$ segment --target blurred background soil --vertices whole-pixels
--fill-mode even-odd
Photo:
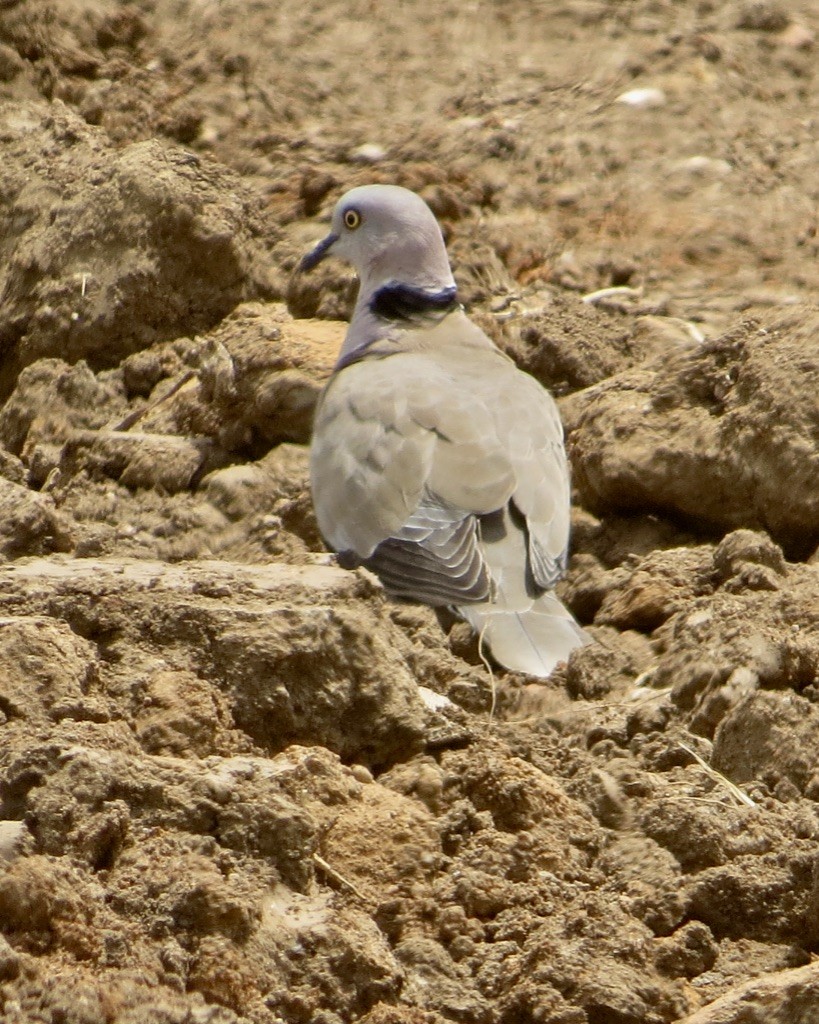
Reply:
[[[814,1024],[819,1018],[819,202],[817,0],[503,2],[151,0],[0,0],[0,1017],[11,1024],[442,1024]],[[314,402],[332,367],[356,291],[350,270],[332,262],[306,278],[293,271],[343,190],[376,180],[417,189],[441,219],[465,307],[499,345],[559,397],[575,481],[573,557],[561,594],[597,640],[544,684],[485,668],[463,626],[445,632],[429,609],[388,602],[372,576],[342,571],[323,549],[309,502],[307,451]]]

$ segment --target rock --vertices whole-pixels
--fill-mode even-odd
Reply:
[[[59,512],[51,498],[0,476],[0,558],[16,558],[25,555],[43,554],[53,551],[69,551],[73,543],[70,521]]]
[[[751,588],[738,594],[724,589],[709,597],[699,597],[675,614],[653,634],[661,650],[651,685],[661,688],[671,687],[671,698],[677,706],[692,713],[688,720],[690,730],[710,737],[728,711],[760,687],[801,691],[812,685],[819,671],[819,574],[811,567],[793,567],[777,590]]]
[[[318,213],[322,204],[330,192],[338,186],[338,181],[333,175],[326,171],[319,170],[315,168],[306,168],[302,174],[299,189],[299,197],[302,203],[304,216],[313,217]]]
[[[681,531],[671,522],[651,515],[611,516],[602,522],[577,504],[572,510],[572,551],[576,557],[586,558],[588,552],[609,569],[623,567],[623,564],[648,555],[658,549],[680,548],[692,545],[696,542],[692,534]]]
[[[445,1024],[446,1018],[434,1011],[423,1011],[419,1012],[417,1008],[380,1003],[368,1013],[359,1019],[359,1024]]]
[[[625,587],[609,590],[595,616],[595,623],[615,626],[620,629],[634,629],[650,633],[682,607],[686,595],[678,593],[669,581],[655,578],[648,572],[639,569],[629,578]]]
[[[801,1019],[807,1022],[809,1018],[804,1016],[803,1009],[808,1007],[808,1013],[812,1012],[811,1008],[819,1003],[819,966],[815,962],[804,966],[774,973],[740,983],[719,999],[680,1021],[679,1024],[742,1024],[756,1016],[767,1024],[792,1024]]]
[[[710,590],[708,575],[711,568],[711,548],[693,547],[650,552],[631,569],[624,566],[606,573],[604,596],[594,618],[595,624],[613,625],[621,629],[632,629],[651,632],[678,611],[686,607],[691,598]]]
[[[727,590],[736,591],[753,589],[764,590],[779,590],[780,578],[786,575],[787,567],[782,550],[766,534],[747,530],[738,530],[724,537],[714,553],[713,559],[715,571],[720,582]]]
[[[13,81],[24,68],[24,62],[13,48],[3,44],[0,44],[0,82],[7,83]]]
[[[159,382],[170,378],[181,377],[186,371],[199,369],[203,361],[203,345],[200,339],[179,338],[172,341],[159,343],[128,356],[121,364],[123,386],[129,398],[140,397],[147,398]]]
[[[685,173],[693,178],[704,179],[714,179],[732,173],[733,167],[728,161],[700,154],[683,159],[676,165],[675,170]]]
[[[322,1005],[329,1004],[348,1009],[341,1019],[359,1020],[361,1014],[382,1000],[388,1004],[396,1000],[404,982],[404,973],[383,935],[370,917],[352,908],[332,904],[327,896],[308,899],[278,887],[265,902],[265,923],[259,939],[273,950],[282,976],[280,984],[270,987],[266,1004],[277,1013],[278,1019],[298,1019],[298,1009],[315,1003],[317,992],[321,992]],[[343,974],[334,967],[339,960],[346,965]],[[309,961],[305,964],[304,953],[310,951]]]
[[[71,851],[73,859],[95,869],[118,870],[117,888],[133,870],[162,845],[191,852],[213,849],[213,839],[193,844],[183,838],[217,836],[221,848],[244,856],[265,857],[278,880],[301,889],[312,879],[316,821],[288,793],[287,776],[294,771],[292,755],[277,761],[253,756],[199,759],[144,754],[136,744],[116,743],[116,731],[107,725],[83,730],[66,727],[53,731],[48,743],[21,743],[6,769],[8,790],[21,794],[37,849],[57,858]],[[223,930],[222,924],[209,917],[209,923],[187,923],[187,930]],[[162,830],[174,835],[164,838],[141,834],[144,828]],[[171,891],[160,898],[164,904],[175,899]],[[212,867],[199,864],[197,871],[210,873]],[[248,923],[233,922],[243,932]],[[89,743],[76,742],[82,734]],[[204,907],[196,916],[210,914]]]
[[[4,296],[0,325],[2,363],[0,394],[9,394],[21,369],[43,356],[59,356],[72,363],[84,358],[94,367],[114,366],[130,353],[162,340],[211,328],[241,300],[270,294],[262,215],[238,178],[190,153],[153,140],[114,149],[104,133],[91,127],[60,103],[49,104],[8,103],[0,109],[0,127],[4,156],[0,174],[0,194],[15,213],[13,241],[6,241],[8,255],[0,282]]]
[[[10,734],[22,723],[40,727],[64,719],[105,721],[109,716],[105,700],[98,694],[91,693],[98,671],[96,652],[92,644],[73,633],[67,625],[49,618],[26,615],[4,618],[0,627],[0,705]]]
[[[219,451],[208,438],[189,439],[175,436],[134,431],[101,430],[97,432],[76,433],[64,447],[60,460],[60,469],[70,476],[82,471],[108,476],[131,488],[159,488],[170,494],[191,489],[208,470],[226,461],[226,454]]]
[[[336,815],[326,834],[322,849],[329,862],[366,898],[378,903],[390,897],[390,888],[397,875],[407,879],[414,877],[420,882],[429,866],[438,862],[441,856],[440,834],[434,816],[420,800],[395,791],[394,774],[412,771],[409,767],[397,766],[388,777],[388,785],[392,787],[366,785],[360,792],[358,799],[351,802],[342,815]],[[367,857],[361,857],[365,847],[368,851]],[[387,829],[388,822],[396,827]]]
[[[719,820],[706,809],[692,801],[670,801],[661,800],[643,803],[640,823],[647,836],[674,856],[684,872],[700,876],[710,867],[721,865],[726,859],[726,850],[729,827],[728,814]],[[708,918],[694,915],[707,922]]]
[[[294,320],[280,307],[252,305],[241,307],[223,322],[207,339],[214,345],[223,345],[232,362],[233,370],[232,389],[220,389],[212,379],[204,378],[202,396],[213,403],[217,414],[223,422],[237,416],[251,436],[251,444],[264,450],[281,441],[308,442],[311,434],[314,408],[319,394],[335,363],[346,329],[346,324]]]
[[[760,779],[772,790],[782,778],[789,779],[802,793],[817,773],[815,752],[819,747],[819,710],[816,705],[790,692],[757,691],[750,694],[726,714],[715,733],[711,765],[738,785]]]
[[[806,25],[794,22],[789,24],[784,28],[779,37],[780,43],[794,50],[803,51],[807,51],[813,49],[816,41],[816,33]]]
[[[641,920],[657,935],[669,935],[682,921],[686,907],[680,892],[680,868],[674,857],[655,842],[643,836],[625,834],[619,837],[608,846],[601,856],[600,867],[611,878],[610,887],[621,895],[635,917]]]
[[[381,766],[421,746],[425,710],[415,682],[400,653],[403,643],[387,616],[381,591],[363,575],[323,565],[257,567],[217,562],[200,562],[195,566],[91,558],[75,561],[35,560],[0,566],[0,610],[45,608],[83,634],[131,637],[147,655],[146,668],[158,658],[171,658],[175,645],[195,640],[196,655],[186,666],[210,679],[224,692],[235,724],[267,751],[275,752],[294,742],[322,744],[346,757]]]
[[[637,317],[634,323],[633,332],[638,349],[646,352],[646,358],[654,356],[664,356],[679,350],[692,350],[706,339],[694,323],[677,317],[646,314]]]
[[[20,485],[25,485],[26,481],[26,469],[22,461],[10,452],[0,447],[0,477],[10,482]]]
[[[474,758],[457,751],[446,751],[442,756],[442,765],[459,792],[466,795],[478,811],[488,811],[495,827],[505,832],[534,829],[537,824],[543,846],[542,856],[567,871],[577,861],[578,853],[566,840],[565,833],[558,827],[558,821],[572,819],[573,836],[590,835],[595,830],[591,817],[586,809],[570,798],[556,780],[531,764],[518,758],[502,759],[498,751],[490,746]]]
[[[193,755],[205,757],[215,752],[229,751],[232,745],[242,747],[241,735],[236,728],[225,695],[189,670],[159,669],[146,680],[141,708],[135,713],[135,733],[142,747],[151,754],[163,754],[180,757]]]
[[[257,462],[233,465],[208,474],[202,481],[201,487],[208,501],[231,519],[237,520],[262,512],[271,512],[279,499],[295,497],[309,487],[309,454],[306,447],[282,443]]]
[[[746,981],[804,965],[812,960],[810,955],[797,944],[762,943],[756,940],[743,938],[736,940],[725,938],[718,943],[718,956],[713,968],[698,977],[696,985],[702,996],[700,1006],[712,1002],[742,986]]]
[[[397,945],[395,954],[404,969],[406,997],[416,1003],[422,1003],[439,1012],[447,1019],[478,1022],[490,1019],[491,1010],[487,1002],[481,995],[467,971],[454,962],[438,942],[418,936],[406,939]]]
[[[50,929],[58,933],[70,919],[82,916],[82,903],[98,888],[93,884],[78,884],[78,873],[72,865],[52,865],[47,857],[36,854],[17,860],[7,867],[0,878],[0,913],[5,929],[15,932],[41,933]],[[89,916],[94,913],[89,907]]]
[[[234,465],[208,475],[203,482],[204,493],[210,503],[251,537],[258,537],[270,555],[285,555],[297,538],[312,552],[325,551],[316,520],[309,489],[309,451],[303,446],[283,444],[274,448],[257,462]]]
[[[18,377],[15,388],[0,410],[0,443],[29,464],[37,447],[49,446],[55,450],[78,430],[95,430],[123,416],[128,408],[124,397],[113,382],[100,380],[83,360],[72,366],[60,359],[42,359],[24,369]]]
[[[380,145],[376,143],[363,143],[349,152],[348,158],[351,162],[369,165],[380,163],[386,158],[387,154],[386,150]]]
[[[795,840],[790,852],[791,858],[784,864],[776,851],[736,856],[728,863],[708,868],[688,876],[685,888],[688,915],[708,925],[715,937],[750,938],[765,942],[814,943],[817,931],[813,914],[811,873],[815,851],[814,840]]]
[[[188,367],[196,366],[192,379],[167,399],[160,399],[167,387],[166,374],[186,373],[172,345],[142,353],[126,365],[126,380],[132,380],[134,370],[141,380],[156,380],[150,408],[139,424],[142,429],[163,433],[196,434],[215,439],[217,445],[231,451],[241,450],[257,457],[279,442],[309,442],[315,404],[336,360],[347,325],[335,322],[294,320],[282,305],[243,304],[198,342],[198,351],[185,353]],[[149,365],[150,352],[155,352],[155,365]]]
[[[819,310],[804,307],[772,320],[764,330],[749,322],[717,341],[616,376],[574,396],[563,407],[575,477],[582,501],[595,514],[630,511],[666,513],[706,529],[764,528],[788,552],[804,556],[815,548],[819,534],[819,490],[814,486],[819,472],[819,434],[816,396],[819,392]]]
[[[630,326],[577,300],[557,295],[552,302],[541,310],[528,312],[511,324],[512,340],[504,343],[503,347],[523,369],[532,374],[557,396],[595,384],[617,372],[640,363],[656,350],[645,332],[639,336]]]
[[[718,957],[719,948],[709,928],[700,921],[692,921],[684,924],[668,937],[660,940],[658,944],[657,955],[658,967],[666,973],[672,976],[696,977],[712,968]]]
[[[623,690],[635,679],[639,672],[636,663],[637,659],[621,648],[611,648],[606,645],[606,638],[600,630],[600,643],[592,644],[579,650],[570,660],[565,671],[566,687],[569,694],[575,699],[600,700],[613,690]]]

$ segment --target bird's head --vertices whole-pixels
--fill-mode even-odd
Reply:
[[[311,270],[330,254],[351,264],[361,279],[361,294],[371,294],[384,284],[396,283],[432,291],[451,288],[454,284],[441,230],[433,213],[421,196],[399,186],[377,184],[353,188],[337,202],[332,216],[331,231],[299,264],[299,270]]]

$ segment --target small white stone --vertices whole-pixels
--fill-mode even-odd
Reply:
[[[364,143],[351,151],[349,156],[353,162],[365,164],[374,164],[383,161],[387,155],[385,149],[381,146],[375,143]]]
[[[723,176],[729,174],[733,169],[731,164],[725,160],[712,158],[704,155],[696,155],[682,161],[677,165],[678,169],[694,176]]]
[[[419,686],[418,690],[421,698],[428,710],[433,711],[439,711],[445,708],[449,708],[454,706],[452,702],[444,695],[438,693],[424,686]]]
[[[615,102],[619,103],[639,109],[647,109],[658,108],[664,106],[666,102],[666,95],[661,89],[647,87],[645,88],[639,88],[627,91],[616,98]]]
[[[686,620],[686,625],[692,629],[705,624],[711,621],[713,616],[711,611],[707,609],[699,609],[688,616]]]
[[[356,781],[362,784],[371,784],[374,780],[373,775],[365,765],[359,763],[355,763],[350,766],[350,770],[352,775]]]

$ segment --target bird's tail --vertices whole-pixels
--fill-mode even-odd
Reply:
[[[558,663],[566,661],[571,651],[591,642],[591,638],[576,622],[554,593],[549,591],[531,600],[528,607],[504,607],[502,594],[496,596],[493,601],[461,606],[457,609],[480,636],[496,661],[508,669],[544,678],[549,676]]]
[[[548,677],[559,662],[566,661],[572,650],[591,642],[591,637],[583,631],[552,590],[543,591],[535,584],[529,562],[529,541],[526,529],[509,507],[491,517],[485,517],[481,530],[482,550],[494,584],[490,600],[460,605],[457,610],[474,628],[496,661],[506,668],[543,678]]]

